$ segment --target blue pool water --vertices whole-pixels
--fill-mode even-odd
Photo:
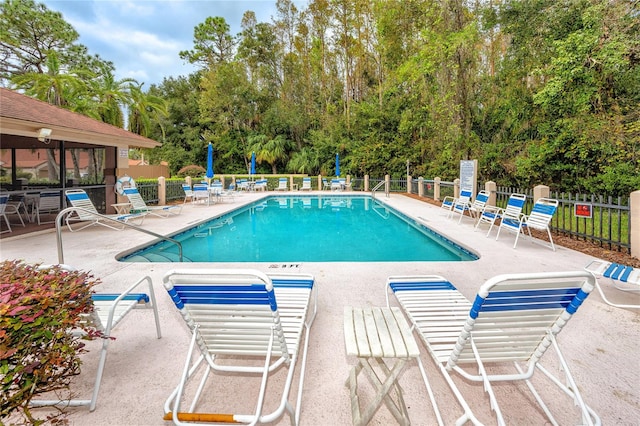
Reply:
[[[368,196],[272,196],[196,226],[171,237],[183,243],[183,261],[190,262],[335,262],[436,261],[468,261],[478,259],[475,255],[457,246],[445,238],[411,219]],[[179,261],[175,244],[160,242],[119,259],[130,262],[160,262]]]

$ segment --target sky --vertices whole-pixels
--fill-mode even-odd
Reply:
[[[148,89],[151,84],[160,84],[165,77],[186,76],[196,69],[178,56],[180,51],[193,49],[193,29],[208,17],[224,17],[231,30],[231,34],[235,35],[241,31],[241,20],[245,11],[254,11],[258,22],[271,22],[276,15],[276,0],[37,0],[51,10],[61,12],[65,21],[71,25],[80,35],[77,42],[86,46],[91,55],[97,54],[104,60],[111,61],[115,67],[116,79],[134,78]],[[295,1],[299,10],[306,8],[307,1]]]

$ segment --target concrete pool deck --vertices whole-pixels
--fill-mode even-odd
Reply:
[[[65,263],[90,272],[103,282],[96,290],[110,292],[121,291],[146,274],[152,278],[159,307],[163,338],[156,339],[152,314],[146,311],[134,311],[114,330],[96,409],[92,414],[87,408],[68,408],[71,425],[167,425],[162,419],[164,401],[176,385],[184,363],[190,337],[182,319],[162,286],[162,276],[172,268],[253,268],[265,272],[298,272],[314,274],[318,291],[318,314],[311,330],[301,417],[301,425],[348,425],[352,423],[349,391],[344,383],[356,359],[345,354],[343,327],[344,306],[385,306],[385,279],[391,275],[439,274],[450,280],[467,298],[472,299],[480,285],[490,277],[505,273],[581,270],[593,257],[561,247],[554,252],[525,238],[513,249],[513,235],[503,235],[495,242],[495,229],[489,239],[485,232],[473,232],[470,218],[459,225],[437,207],[399,194],[392,194],[389,198],[377,198],[477,253],[481,259],[469,262],[302,263],[297,269],[270,263],[215,264],[201,263],[120,263],[115,260],[115,255],[153,240],[151,236],[130,230],[120,232],[97,226],[73,233],[66,230],[62,232]],[[637,424],[640,418],[640,314],[636,311],[609,307],[594,291],[557,339],[585,400],[598,414],[604,424]],[[179,216],[165,219],[149,216],[142,227],[161,234],[168,234],[267,195],[283,195],[271,193],[249,193],[235,198],[235,202],[212,205],[186,205]],[[0,248],[2,259],[20,259],[30,263],[59,263],[54,230],[42,234],[3,239]],[[545,424],[546,420],[519,385],[505,384],[494,387],[508,424]],[[411,363],[400,380],[411,421],[417,425],[435,425],[435,418],[417,364]],[[423,345],[419,342],[422,362],[427,370],[446,424],[452,424],[462,412]],[[83,370],[71,389],[79,398],[88,398],[92,388],[98,356],[99,342],[88,342],[89,353],[83,356]],[[464,385],[465,396],[480,420],[487,424],[496,423],[480,385]],[[574,410],[564,408],[567,400],[549,393],[550,407],[562,424],[579,424]],[[230,396],[233,402],[245,402],[246,396],[257,385],[247,385],[238,389],[223,387],[217,389]],[[370,423],[374,425],[395,424],[395,419],[383,405]],[[287,414],[275,424],[290,424]],[[554,365],[555,355],[549,351],[547,362]],[[609,293],[617,301],[625,294]],[[542,386],[543,397],[548,389]]]

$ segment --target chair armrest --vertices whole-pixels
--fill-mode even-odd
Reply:
[[[148,285],[149,296],[154,307],[157,306],[151,278],[149,276],[145,276],[132,285],[122,293],[117,296],[114,300],[109,309],[108,317],[107,322],[104,326],[104,332],[106,336],[109,336],[112,328],[114,324],[114,320],[115,314],[119,304],[125,300],[129,302],[131,301],[130,295],[132,294],[133,290],[146,281]],[[136,298],[136,303],[138,303]]]

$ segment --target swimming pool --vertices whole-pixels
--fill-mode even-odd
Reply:
[[[271,196],[212,219],[172,236],[183,244],[183,262],[352,262],[467,261],[476,260],[477,256],[410,218],[369,196],[357,196],[312,195],[308,196]],[[123,262],[166,262],[179,261],[177,246],[167,242],[157,242],[120,258]]]

